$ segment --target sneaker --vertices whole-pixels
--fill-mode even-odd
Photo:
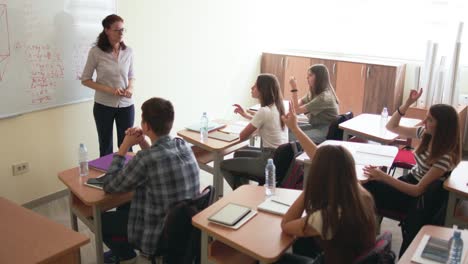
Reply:
[[[115,256],[111,250],[104,252],[104,263],[107,264],[131,264],[136,263],[137,257],[136,259],[136,254],[134,251],[131,257],[125,259]]]

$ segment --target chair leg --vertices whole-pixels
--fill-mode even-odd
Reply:
[[[165,263],[163,261],[163,257],[161,256],[156,256],[152,258],[151,263],[154,264],[161,264]]]

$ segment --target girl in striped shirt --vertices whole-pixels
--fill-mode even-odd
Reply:
[[[425,126],[415,127],[400,126],[400,120],[410,106],[422,95],[422,88],[420,91],[412,90],[409,97],[404,104],[397,109],[387,124],[387,129],[406,138],[419,138],[421,142],[414,152],[416,164],[409,173],[397,179],[372,166],[366,166],[363,173],[368,176],[370,181],[364,185],[373,195],[378,209],[402,213],[406,216],[402,223],[403,241],[400,251],[400,257],[414,238],[421,227],[426,224],[434,224],[434,217],[446,203],[447,193],[442,186],[444,180],[460,161],[461,157],[461,141],[458,116],[456,111],[452,106],[444,104],[438,104],[431,106],[423,123]]]

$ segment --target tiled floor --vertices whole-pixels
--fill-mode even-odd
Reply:
[[[35,208],[34,211],[68,227],[70,227],[70,219],[68,207],[68,201],[66,197],[58,199],[49,203]],[[91,242],[81,248],[81,256],[83,264],[91,264],[95,263],[95,257],[93,233],[83,224],[79,220],[79,231],[83,233],[91,238]],[[401,233],[397,222],[384,218],[380,229],[390,231],[393,235],[392,248],[397,254],[401,243]],[[201,174],[201,185],[206,186],[212,184],[212,176],[202,171]],[[224,181],[224,190],[226,194],[232,191],[227,183]],[[144,258],[139,257],[136,263],[149,263]]]

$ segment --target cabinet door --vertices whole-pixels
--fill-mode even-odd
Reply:
[[[383,107],[387,107],[389,113],[393,113],[395,109],[394,103],[395,93],[395,89],[396,67],[376,65],[366,65],[366,72],[365,91],[364,96],[365,100],[364,103],[363,108],[366,113],[370,113],[381,114]]]
[[[311,58],[311,65],[316,64],[324,64],[328,69],[330,77],[330,79],[332,86],[336,89],[337,68],[337,61],[333,60],[319,59],[315,58]]]
[[[298,97],[300,98],[307,94],[309,87],[307,80],[307,71],[311,64],[310,58],[290,56],[286,56],[285,61],[285,69],[283,85],[283,95],[285,100],[289,100],[293,97],[291,97],[291,91],[290,93],[291,88],[289,84],[289,80],[291,76],[295,76],[297,81],[298,91]]]
[[[340,113],[344,113],[350,111],[352,111],[355,116],[363,112],[364,90],[365,84],[365,80],[364,76],[365,66],[364,64],[347,62],[338,62],[336,68],[337,75],[336,82],[336,93],[338,97],[340,103],[339,104]]]
[[[275,75],[278,79],[280,86],[280,87],[281,92],[284,88],[284,64],[285,56],[283,55],[273,54],[267,53],[263,53],[262,57],[261,66],[261,73],[270,73]]]

